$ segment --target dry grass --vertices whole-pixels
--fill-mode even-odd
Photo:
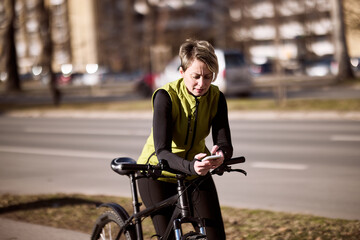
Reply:
[[[331,240],[338,239],[355,240],[360,239],[360,221],[354,221],[317,217],[308,215],[283,213],[259,210],[236,209],[223,206],[222,210],[228,240],[243,239],[260,239],[265,240],[270,239],[300,239]],[[95,206],[102,202],[115,202],[120,204],[126,208],[128,212],[131,212],[131,199],[119,197],[101,196],[73,195],[58,194],[56,195],[1,195],[0,206],[0,217],[4,217],[38,224],[90,233],[96,219],[104,209],[99,209]],[[149,239],[154,232],[149,219],[143,222],[145,239]]]
[[[339,112],[360,111],[360,99],[340,99],[336,100],[306,99],[288,99],[284,105],[277,104],[274,100],[266,99],[230,99],[228,101],[228,105],[229,111],[261,111],[265,110],[286,111],[290,110],[293,111],[335,111]],[[35,111],[39,112],[54,111],[101,111],[108,112],[131,111],[151,111],[151,101],[147,98],[142,100],[108,102],[84,103],[67,103],[57,107],[52,106],[50,103],[40,105],[8,104],[0,103],[0,112],[5,113],[11,111]]]

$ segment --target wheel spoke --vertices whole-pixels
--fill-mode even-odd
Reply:
[[[109,239],[112,240],[111,226],[109,223]]]
[[[101,240],[132,240],[136,239],[136,234],[133,229],[127,230],[125,232],[123,228],[125,220],[129,217],[127,213],[123,216],[110,211],[106,212],[98,218],[97,222],[97,226],[94,231],[92,237],[93,235],[92,239]]]
[[[105,230],[103,227],[102,232],[100,235],[100,236],[102,240],[106,240],[105,235]]]

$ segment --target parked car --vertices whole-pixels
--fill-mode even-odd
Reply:
[[[237,51],[224,50],[216,49],[215,54],[217,55],[219,66],[219,72],[217,78],[213,84],[218,86],[223,93],[227,95],[239,95],[246,96],[250,95],[253,87],[253,82],[249,67],[246,62],[244,56],[241,52]],[[153,86],[153,90],[157,89],[167,83],[181,78],[181,75],[179,71],[180,65],[180,60],[178,56],[177,56],[167,65],[162,73],[154,77]]]
[[[305,62],[305,71],[308,76],[321,76],[332,75],[336,75],[338,71],[338,63],[334,60],[333,56],[325,56],[318,59],[313,60]]]

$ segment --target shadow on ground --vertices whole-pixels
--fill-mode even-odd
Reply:
[[[85,205],[100,206],[101,202],[83,199],[82,198],[70,197],[59,197],[61,198],[41,199],[31,202],[21,203],[0,207],[0,214],[13,213],[11,212],[33,210],[47,208],[58,208],[66,206]]]

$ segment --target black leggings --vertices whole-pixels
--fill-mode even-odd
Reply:
[[[195,217],[200,217],[205,219],[205,225],[208,240],[221,240],[226,239],[223,222],[216,189],[211,174],[194,180],[195,184],[188,189],[188,195],[193,206],[192,211]],[[145,178],[143,178],[138,180],[139,192],[146,207],[151,206],[176,194],[177,194],[177,184]],[[176,206],[164,209],[151,216],[157,234],[161,236],[165,233],[167,225],[168,225],[175,207]],[[175,239],[173,233],[171,239]]]

